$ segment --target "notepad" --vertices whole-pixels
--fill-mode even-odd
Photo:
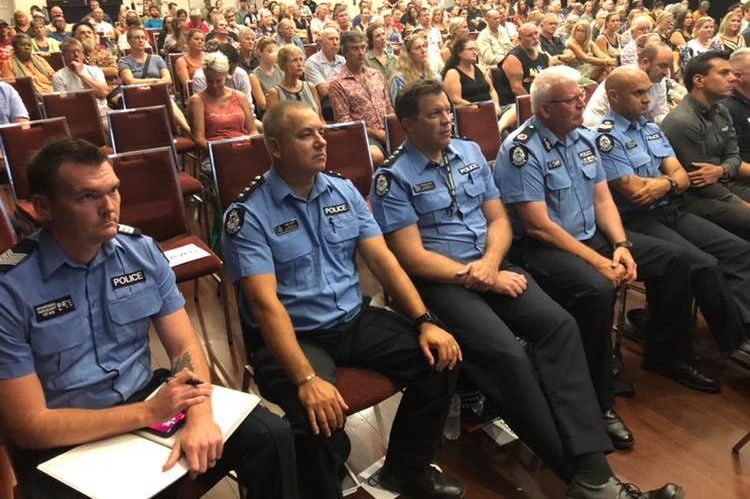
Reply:
[[[94,499],[149,499],[176,481],[189,471],[184,457],[171,469],[163,473],[162,467],[169,457],[172,446],[180,431],[167,439],[142,431],[120,435],[81,445],[40,464],[38,469],[83,494]],[[261,400],[255,395],[214,385],[211,398],[214,416],[225,442]]]
[[[167,258],[171,268],[203,258],[210,256],[210,254],[198,246],[192,243],[172,249],[164,252],[164,254]]]

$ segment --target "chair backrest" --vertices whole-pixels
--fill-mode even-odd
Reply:
[[[175,69],[176,65],[176,61],[184,55],[181,53],[169,53],[168,56],[169,61],[168,61],[171,74],[173,88],[175,92],[175,95],[179,96],[181,103],[182,101],[183,105],[186,99],[184,98],[185,90],[180,82],[178,81],[177,76]]]
[[[145,30],[147,35],[150,46],[152,48],[155,50],[158,48],[158,37],[162,31],[160,29],[152,28],[146,28]]]
[[[164,105],[151,106],[109,111],[108,115],[111,144],[116,154],[163,147],[173,147],[173,138],[167,122],[168,118]]]
[[[317,44],[315,43],[307,43],[309,44],[304,44],[304,49],[305,57],[308,58],[316,53],[319,49]]]
[[[216,188],[220,211],[224,212],[231,203],[256,176],[264,173],[270,168],[272,160],[266,148],[262,135],[256,135],[249,137],[241,137],[209,142],[209,154],[211,162],[214,184]]]
[[[467,33],[467,38],[471,40],[475,40],[478,38],[479,32],[477,31],[471,31]]]
[[[517,126],[519,126],[523,123],[528,119],[533,116],[532,108],[531,103],[531,96],[527,94],[528,95],[516,96],[517,120]]]
[[[30,196],[26,174],[27,167],[34,153],[48,141],[54,138],[70,137],[69,129],[65,118],[54,118],[50,119],[39,120],[22,123],[4,125],[0,126],[0,141],[15,199],[26,199]]]
[[[501,143],[496,113],[495,105],[493,101],[485,101],[465,106],[456,106],[454,111],[455,117],[456,131],[458,135],[467,137],[479,144],[483,154],[488,162],[494,162]]]
[[[84,139],[100,147],[106,144],[105,134],[102,124],[99,108],[93,90],[88,90],[43,94],[42,99],[47,118],[63,117],[67,118],[70,131],[72,137]]]
[[[121,222],[138,228],[159,242],[188,233],[188,227],[180,188],[174,163],[174,158],[170,148],[164,147],[110,156],[115,173],[120,181],[121,206],[120,217]]]
[[[16,233],[12,225],[6,208],[4,203],[0,198],[0,254],[4,253],[7,250],[15,245],[17,241]]]
[[[127,85],[121,87],[123,96],[124,107],[129,109],[134,108],[164,105],[167,112],[170,129],[173,135],[176,134],[171,97],[169,94],[168,84],[163,84],[143,85]]]
[[[388,155],[392,154],[405,140],[406,136],[399,120],[395,114],[390,114],[386,116],[385,121],[386,144]]]
[[[351,180],[363,197],[368,197],[373,169],[364,120],[326,125],[324,129],[324,137],[328,144],[327,151],[327,169],[338,173]]]
[[[29,120],[39,120],[43,118],[39,105],[39,103],[33,83],[32,79],[29,77],[17,77],[13,79],[6,81],[15,88],[22,100],[29,114]]]
[[[501,79],[502,69],[497,65],[490,67],[490,78],[492,85],[498,96],[501,96],[500,81]],[[508,104],[501,101],[501,105]]]
[[[54,70],[57,71],[65,67],[64,59],[61,52],[40,53],[41,52],[36,54],[43,57]]]

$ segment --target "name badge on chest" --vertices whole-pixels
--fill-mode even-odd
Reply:
[[[274,227],[274,231],[277,236],[280,236],[294,231],[299,229],[299,224],[296,218],[291,220],[287,221]]]
[[[137,283],[146,281],[146,277],[144,272],[142,269],[137,271],[119,276],[111,278],[113,289],[117,289],[123,287],[132,285]]]
[[[75,306],[71,296],[67,295],[51,301],[35,306],[34,309],[37,322],[43,322],[69,313],[75,311]]]
[[[419,193],[431,190],[433,190],[436,188],[436,184],[432,181],[427,181],[414,185],[414,191],[415,193]]]

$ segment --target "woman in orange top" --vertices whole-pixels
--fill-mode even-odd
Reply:
[[[176,60],[174,69],[177,80],[183,90],[187,90],[187,82],[193,78],[195,71],[203,65],[205,42],[205,35],[202,30],[195,28],[189,30],[186,34],[188,52]]]
[[[36,92],[39,94],[54,92],[52,78],[55,72],[43,57],[32,54],[32,40],[27,34],[19,33],[13,37],[12,44],[14,52],[12,57],[4,62],[0,74],[4,78],[11,78],[27,76],[32,78]]]

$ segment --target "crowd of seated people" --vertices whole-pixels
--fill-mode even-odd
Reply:
[[[288,413],[300,463],[319,460],[319,467],[300,474],[302,498],[337,497],[335,476],[348,453],[341,430],[346,407],[330,378],[334,365],[363,362],[356,348],[339,358],[332,347],[341,335],[379,329],[370,320],[394,321],[391,331],[420,330],[419,342],[390,345],[386,352],[412,356],[409,369],[379,359],[371,366],[429,393],[429,404],[402,401],[412,416],[430,406],[442,422],[453,383],[452,367],[459,364],[490,398],[522,397],[517,391],[493,392],[493,377],[514,376],[543,386],[515,406],[540,414],[534,424],[509,411],[508,423],[569,487],[569,499],[681,499],[685,492],[673,483],[644,495],[624,486],[610,469],[604,454],[635,445],[636,438],[615,409],[610,337],[617,289],[638,280],[646,282],[649,320],[644,328],[643,368],[700,392],[719,393],[722,381],[705,374],[693,351],[694,300],[727,362],[750,371],[750,152],[750,1],[715,13],[703,4],[597,0],[563,6],[559,0],[459,0],[449,7],[426,1],[359,2],[355,12],[343,4],[306,0],[279,2],[230,1],[205,9],[147,6],[143,15],[126,7],[112,20],[95,0],[84,19],[67,19],[62,8],[14,13],[12,26],[0,19],[0,77],[0,124],[25,121],[29,114],[12,86],[14,78],[31,77],[36,93],[93,89],[104,124],[108,109],[120,107],[119,85],[168,85],[177,131],[193,139],[207,170],[209,142],[263,133],[274,166],[225,213],[222,244],[230,277],[238,287],[243,327],[260,339],[256,359],[260,389]],[[419,429],[405,416],[386,462],[384,483],[422,497],[461,497],[464,488],[415,457],[414,446],[432,447],[438,424]],[[326,157],[325,124],[363,120],[374,172],[368,205],[348,182],[322,171]],[[452,108],[492,100],[503,138],[492,170],[471,138],[453,138]],[[362,305],[353,258],[355,248],[394,302],[397,314],[381,315]],[[547,326],[566,330],[564,348],[586,368],[566,366],[550,358],[526,359],[515,338],[543,344]],[[551,305],[535,316],[545,327],[518,322],[504,298],[520,304],[525,293]],[[387,153],[386,116],[395,114],[408,140],[389,158]],[[13,372],[2,369],[4,324],[0,315],[0,393]],[[518,122],[517,98],[530,97],[532,118]],[[325,215],[299,215],[295,204],[306,199]],[[342,272],[352,277],[328,290],[310,276],[343,279]],[[470,320],[450,314],[456,302],[477,313]],[[484,352],[476,348],[480,316],[495,328],[481,333]],[[580,414],[565,412],[566,396],[589,409]],[[64,67],[55,72],[45,56],[60,50]],[[574,378],[580,391],[564,386]]]

